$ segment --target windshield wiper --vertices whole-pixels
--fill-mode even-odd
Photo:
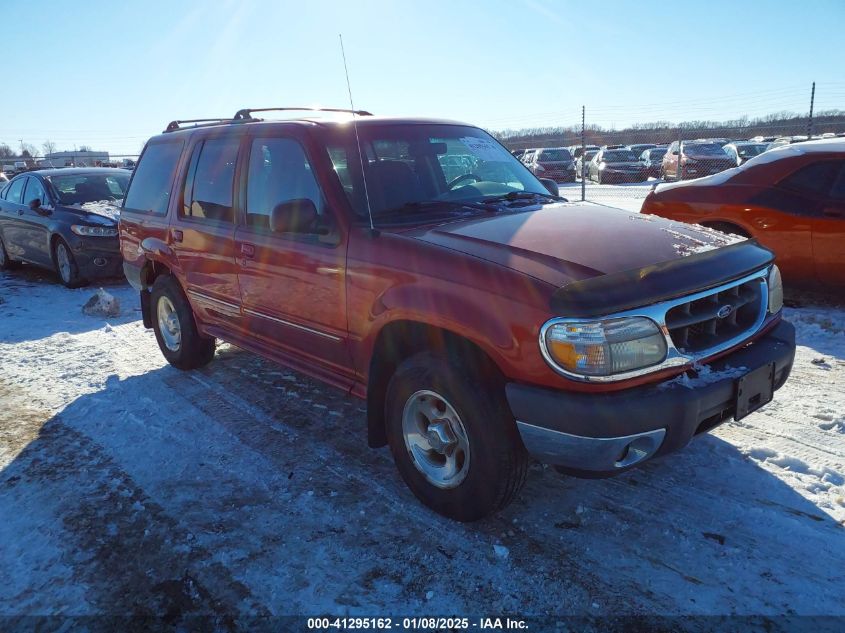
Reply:
[[[542,197],[557,201],[567,201],[565,198],[551,194],[539,193],[520,191],[514,191],[498,196],[492,196],[484,198],[483,201],[487,203],[506,202],[531,199],[532,200],[537,197]]]
[[[374,215],[375,220],[408,213],[412,214],[415,212],[438,207],[444,207],[450,210],[454,210],[465,208],[490,212],[494,212],[497,210],[494,206],[480,202],[466,201],[426,200],[408,202],[398,207],[380,212]]]

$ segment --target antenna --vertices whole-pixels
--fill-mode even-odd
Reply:
[[[357,119],[358,114],[355,110],[352,95],[351,88],[342,37],[339,33],[339,38],[343,61],[350,103],[350,110],[352,111],[353,123],[361,170],[366,205],[372,234],[376,234],[366,180],[363,156],[358,132]]]

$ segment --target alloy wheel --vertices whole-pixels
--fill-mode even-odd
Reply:
[[[181,327],[175,306],[169,298],[165,296],[160,296],[157,306],[157,318],[160,332],[166,347],[173,352],[177,352],[181,345]]]
[[[468,474],[470,461],[470,449],[468,437],[462,421],[454,408],[443,396],[432,391],[422,390],[414,393],[407,400],[403,410],[402,423],[403,436],[406,448],[416,469],[433,485],[439,488],[448,489],[456,487],[462,483]]]

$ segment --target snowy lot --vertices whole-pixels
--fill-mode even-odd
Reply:
[[[587,201],[623,209],[634,212],[639,212],[643,201],[652,188],[653,184],[660,181],[652,180],[646,183],[600,184],[587,181],[585,195]],[[571,201],[581,201],[581,180],[574,183],[558,183],[560,195]]]
[[[612,480],[576,480],[535,465],[519,500],[496,517],[470,526],[450,522],[424,509],[401,483],[386,449],[367,449],[363,403],[347,395],[228,345],[219,346],[215,362],[201,371],[183,373],[166,365],[151,332],[142,328],[136,295],[125,285],[107,288],[122,301],[122,316],[106,320],[80,313],[93,289],[66,290],[47,273],[25,269],[0,275],[0,570],[0,615],[45,614],[439,614],[845,614],[845,308],[813,305],[786,310],[798,331],[800,345],[792,377],[768,408],[697,439],[681,452]]]

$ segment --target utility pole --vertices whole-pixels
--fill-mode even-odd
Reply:
[[[20,146],[21,150],[21,158],[23,155],[24,147],[23,143],[23,139],[19,139]]]
[[[581,146],[582,152],[580,157],[582,162],[581,173],[581,200],[585,201],[585,170],[584,168],[586,164],[585,147],[585,106],[582,104],[582,119],[581,142]]]
[[[813,81],[811,91],[811,97],[808,122],[807,140],[810,140],[812,138],[813,118],[814,101],[815,89],[815,83]]]

